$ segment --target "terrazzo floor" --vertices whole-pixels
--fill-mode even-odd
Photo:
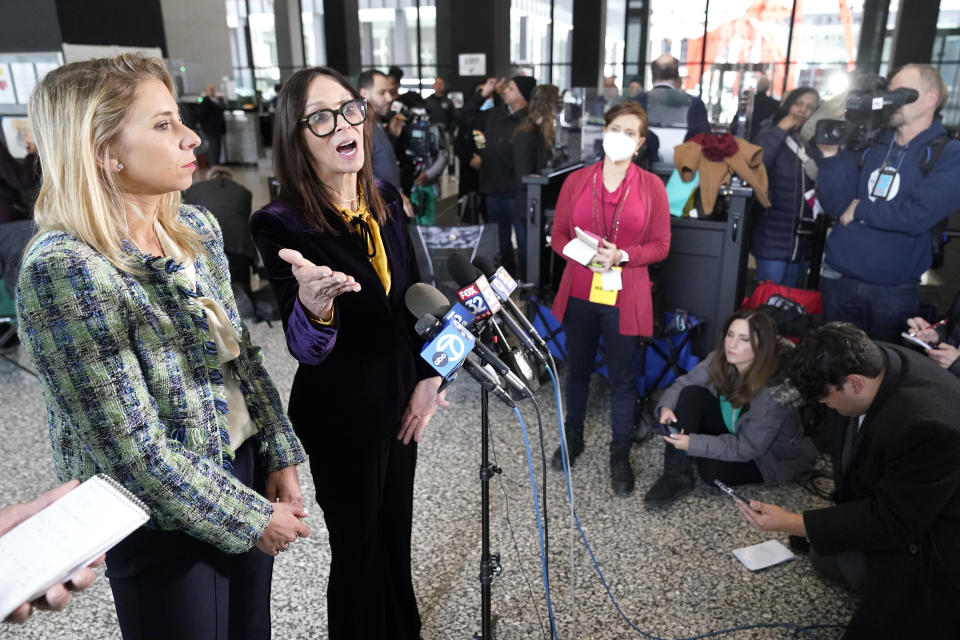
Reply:
[[[594,382],[586,451],[572,473],[578,517],[612,594],[633,629],[611,603],[579,538],[574,543],[575,580],[570,580],[570,515],[562,474],[548,471],[549,578],[557,637],[601,640],[639,637],[689,638],[737,626],[783,624],[742,630],[723,635],[730,638],[839,638],[840,628],[817,629],[795,637],[796,626],[844,624],[856,606],[856,598],[842,587],[818,580],[805,556],[752,574],[730,552],[735,548],[785,536],[760,533],[749,528],[729,499],[704,483],[664,513],[647,513],[641,497],[661,471],[662,445],[653,439],[633,448],[632,459],[637,475],[637,492],[624,499],[612,495],[608,471],[609,417],[605,408],[606,384],[601,378]],[[479,391],[465,376],[451,387],[452,407],[441,411],[429,426],[419,448],[412,564],[426,640],[470,639],[480,630],[480,487],[478,472],[480,456]],[[502,640],[549,637],[549,622],[539,558],[538,539],[523,434],[513,412],[491,401],[492,454],[503,473],[491,483],[491,549],[501,553],[503,572],[492,583],[492,609],[496,618],[495,637]],[[0,505],[26,500],[56,485],[46,432],[44,401],[36,379],[0,358]],[[312,534],[276,561],[273,590],[273,638],[282,639],[326,639],[325,593],[329,562],[327,538],[307,467],[299,473],[312,514],[308,521]],[[0,625],[0,638],[35,640],[74,638],[111,640],[120,638],[108,583],[101,575],[91,589],[76,596],[63,613],[37,613],[24,625]],[[296,365],[287,352],[279,324],[251,324],[254,340],[264,347],[268,368],[286,399]],[[749,487],[743,493],[796,511],[826,503],[798,485],[777,488]],[[547,457],[557,444],[556,407],[551,386],[539,392]],[[520,407],[531,442],[537,486],[544,487],[535,412],[528,402]],[[29,367],[22,352],[15,355]]]

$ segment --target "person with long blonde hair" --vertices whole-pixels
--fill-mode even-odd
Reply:
[[[171,79],[160,60],[138,54],[68,64],[47,74],[28,105],[44,174],[35,209],[39,232],[25,252],[17,292],[20,340],[35,364],[47,404],[50,435],[57,473],[62,481],[104,473],[124,485],[151,509],[151,520],[107,553],[107,570],[123,637],[203,640],[270,638],[269,598],[273,556],[308,534],[296,466],[305,460],[305,453],[285,416],[279,396],[241,320],[233,297],[219,227],[208,210],[180,204],[180,191],[190,185],[199,137],[180,120]]]

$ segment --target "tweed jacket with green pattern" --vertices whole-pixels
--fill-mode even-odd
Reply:
[[[198,234],[203,248],[196,260],[196,289],[173,260],[145,255],[129,242],[123,247],[138,269],[125,274],[87,244],[64,232],[47,232],[38,237],[25,254],[19,280],[17,300],[20,341],[35,363],[47,402],[50,436],[59,479],[86,478],[102,471],[121,482],[153,510],[148,527],[180,530],[230,553],[248,551],[264,533],[273,511],[267,499],[236,480],[231,473],[233,455],[227,430],[222,367],[229,366],[235,374],[258,432],[255,437],[258,456],[268,473],[304,461],[306,456],[284,413],[279,396],[264,367],[261,351],[252,345],[233,298],[220,230],[212,214],[199,207],[181,206],[178,219]],[[221,365],[198,296],[208,296],[219,303],[242,338],[240,357]]]

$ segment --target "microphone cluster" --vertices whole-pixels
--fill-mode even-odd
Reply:
[[[405,302],[409,311],[418,318],[415,328],[418,334],[427,340],[420,354],[444,379],[441,390],[453,381],[460,370],[464,370],[487,390],[511,407],[516,407],[516,402],[533,396],[533,392],[539,387],[539,380],[524,351],[510,346],[500,327],[502,322],[535,358],[546,364],[546,344],[510,297],[518,284],[504,268],[494,269],[488,259],[478,258],[472,266],[461,254],[453,254],[448,261],[450,274],[460,287],[456,293],[457,301],[452,304],[442,292],[427,283],[415,283],[406,293]],[[477,338],[488,328],[494,335],[499,354]]]

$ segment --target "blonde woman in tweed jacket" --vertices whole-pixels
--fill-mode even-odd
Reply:
[[[269,599],[273,556],[308,534],[296,466],[306,457],[284,414],[279,397],[240,318],[231,292],[221,233],[213,216],[204,210],[180,205],[179,192],[190,185],[198,136],[181,123],[170,77],[160,60],[129,54],[67,65],[47,74],[29,103],[44,175],[35,210],[40,232],[26,252],[17,290],[21,341],[36,365],[48,406],[49,428],[58,475],[63,480],[106,473],[125,485],[152,509],[151,521],[107,553],[107,569],[123,637],[210,640],[270,638]]]

